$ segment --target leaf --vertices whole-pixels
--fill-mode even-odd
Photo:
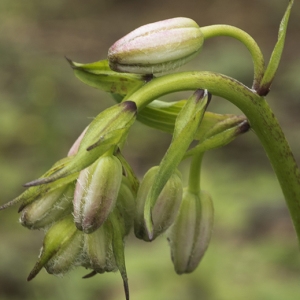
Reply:
[[[294,0],[290,0],[287,8],[279,27],[278,39],[271,56],[269,63],[265,72],[263,78],[257,91],[257,92],[260,96],[264,96],[268,94],[271,85],[274,78],[280,62],[284,46],[287,28],[290,14],[292,6],[293,6]]]

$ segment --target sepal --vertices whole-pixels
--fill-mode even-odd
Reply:
[[[30,273],[27,280],[29,281],[33,279],[40,271],[44,266],[48,272],[52,274],[61,275],[65,273],[71,269],[77,264],[79,257],[81,253],[82,245],[82,233],[77,230],[73,222],[73,218],[71,216],[63,219],[51,226],[47,232],[44,239],[43,244],[39,258],[33,269]]]

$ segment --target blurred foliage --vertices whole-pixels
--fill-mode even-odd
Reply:
[[[22,184],[38,176],[51,166],[53,162],[65,155],[73,141],[97,113],[114,103],[110,96],[84,85],[77,80],[64,59],[65,55],[79,62],[90,62],[105,58],[108,49],[114,41],[135,28],[146,23],[177,16],[191,17],[201,26],[219,23],[224,23],[240,27],[252,35],[261,47],[267,61],[276,40],[279,23],[288,1],[276,0],[213,0],[158,1],[118,0],[58,0],[48,1],[34,0],[22,1],[0,0],[0,128],[1,204],[23,192]],[[247,299],[271,300],[296,299],[300,296],[300,258],[296,239],[280,189],[265,155],[254,134],[250,132],[226,147],[207,154],[203,172],[203,188],[211,192],[215,203],[216,221],[212,244],[196,272],[190,275],[178,276],[173,271],[167,243],[164,238],[148,244],[129,237],[126,253],[128,273],[132,299],[212,300]],[[17,223],[16,207],[1,213],[0,237],[0,300],[31,299],[115,300],[124,298],[120,274],[99,275],[91,279],[81,280],[86,270],[80,269],[73,272],[60,280],[43,272],[30,284],[25,280],[37,257],[43,236],[42,232],[28,232]],[[281,123],[298,161],[300,161],[299,77],[300,61],[299,53],[300,5],[296,2],[292,12],[283,59],[268,99]],[[227,38],[220,38],[206,42],[201,55],[182,69],[210,70],[230,75],[251,86],[253,69],[249,55],[242,45]],[[151,166],[158,163],[169,143],[171,136],[136,124],[131,132],[124,153],[140,177]],[[222,99],[214,98],[209,109],[216,112],[239,113],[237,109]],[[166,99],[178,100],[187,95],[180,93]],[[181,171],[188,172],[184,164]]]

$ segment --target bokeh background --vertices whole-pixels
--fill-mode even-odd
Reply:
[[[90,121],[101,111],[114,103],[109,95],[84,85],[75,78],[64,57],[85,63],[104,59],[110,46],[118,39],[135,28],[147,23],[178,16],[193,18],[200,26],[221,23],[237,26],[251,34],[259,44],[267,62],[277,38],[278,26],[288,1],[278,0],[186,0],[182,1],[174,0],[84,0],[31,0],[23,1],[0,0],[0,204],[11,200],[23,191],[22,184],[36,178],[51,166],[53,162],[65,156],[72,143]],[[127,266],[132,300],[215,300],[250,299],[267,300],[300,299],[300,254],[294,231],[278,184],[265,154],[253,132],[249,132],[226,147],[206,153],[202,179],[203,188],[212,194],[215,207],[215,228],[210,246],[201,264],[193,274],[180,276],[174,273],[167,242],[163,236],[152,243],[140,242],[132,236],[128,238],[126,250]],[[83,269],[75,270],[63,278],[56,278],[43,271],[30,283],[26,283],[26,277],[36,261],[42,241],[43,232],[29,231],[18,224],[17,207],[0,212],[0,300],[53,300],[71,299],[76,300],[115,300],[124,299],[121,279],[118,273],[99,275],[89,279],[80,279],[87,272]],[[298,162],[300,162],[300,98],[300,54],[300,8],[299,1],[295,1],[281,64],[268,98],[286,134]],[[221,72],[251,85],[253,71],[250,56],[246,49],[235,40],[221,37],[207,41],[200,56],[183,68]],[[158,164],[170,141],[170,136],[136,123],[132,129],[125,150],[125,155],[140,178],[151,165]],[[216,112],[241,113],[227,101],[214,97],[209,109]],[[181,94],[167,99],[178,100],[189,95]],[[182,165],[181,170],[185,173],[188,166]]]

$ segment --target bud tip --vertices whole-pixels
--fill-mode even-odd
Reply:
[[[241,134],[246,132],[251,128],[249,122],[248,124],[248,120],[244,120],[243,123],[242,121],[238,127],[238,133]]]
[[[135,112],[137,111],[137,107],[135,102],[133,101],[128,100],[128,101],[123,102],[126,110],[130,111]]]

